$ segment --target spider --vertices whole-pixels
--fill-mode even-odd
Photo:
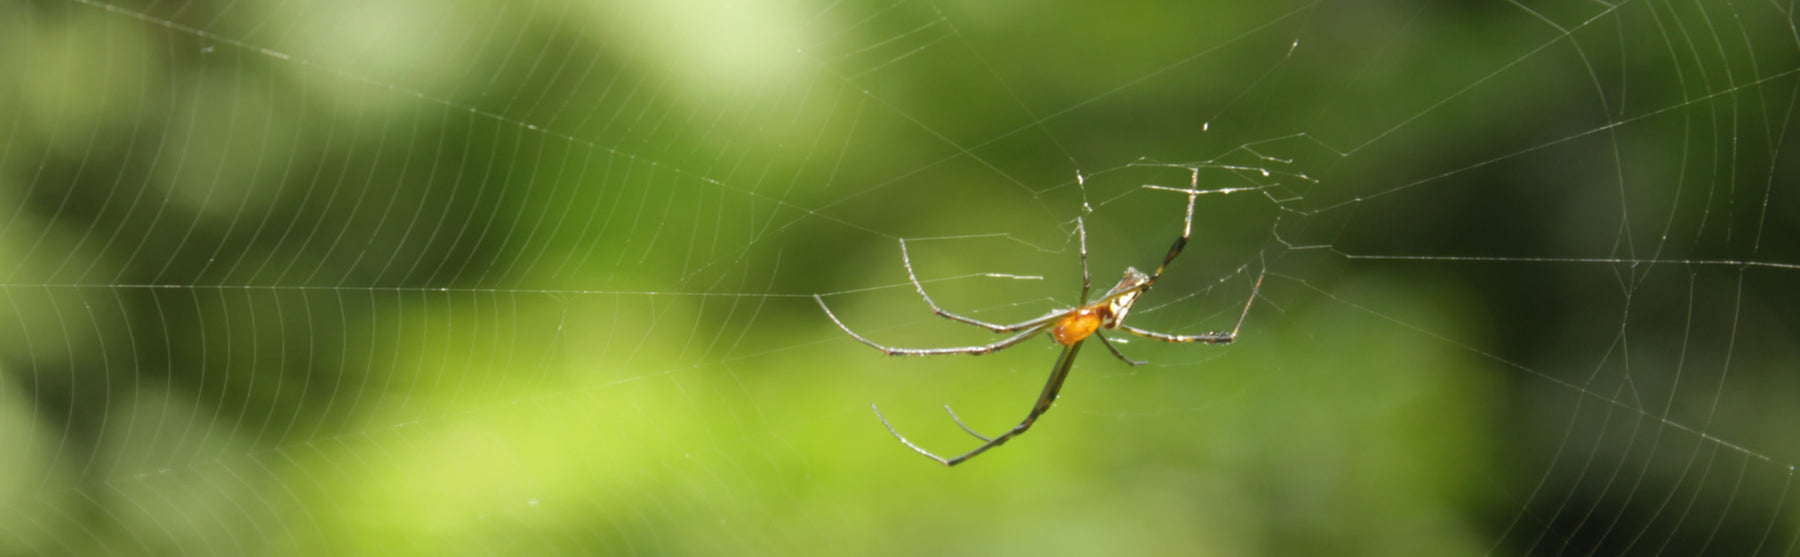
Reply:
[[[1053,405],[1085,340],[1095,337],[1117,358],[1133,366],[1147,363],[1127,358],[1099,329],[1120,330],[1133,335],[1171,343],[1200,343],[1223,345],[1233,342],[1259,292],[1263,276],[1259,274],[1236,326],[1230,332],[1212,332],[1196,335],[1178,335],[1155,332],[1126,325],[1123,321],[1138,298],[1148,291],[1189,242],[1196,199],[1202,193],[1228,193],[1261,188],[1230,188],[1204,191],[1197,188],[1199,170],[1194,168],[1190,190],[1146,185],[1146,188],[1187,193],[1188,199],[1182,232],[1153,273],[1147,274],[1128,266],[1120,282],[1091,303],[1087,300],[1091,290],[1085,227],[1081,218],[1076,218],[1083,277],[1083,284],[1078,307],[1053,311],[1041,317],[1014,324],[995,324],[952,313],[941,308],[929,297],[912,268],[905,239],[899,240],[904,266],[915,289],[936,315],[999,333],[1019,333],[989,344],[974,346],[914,349],[885,346],[854,332],[833,314],[820,295],[814,294],[815,300],[837,326],[856,340],[882,351],[888,355],[923,356],[959,354],[982,355],[1017,345],[1046,332],[1063,348],[1037,401],[1023,420],[1005,433],[991,437],[983,435],[964,423],[947,404],[945,409],[960,428],[985,443],[968,452],[952,458],[942,457],[919,446],[900,434],[872,403],[873,411],[889,432],[907,447],[946,466],[955,466],[1023,434]]]

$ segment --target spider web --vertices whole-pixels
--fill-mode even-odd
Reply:
[[[1797,547],[1794,422],[1800,351],[1800,216],[1790,135],[1800,83],[1800,39],[1791,2],[1282,2],[1224,5],[871,2],[349,2],[38,0],[0,4],[0,447],[0,554],[679,553],[1685,554],[1788,555]],[[1043,339],[983,357],[884,358],[838,331],[813,302],[817,293],[858,333],[897,346],[966,346],[994,337],[931,315],[900,266],[901,238],[924,286],[943,307],[996,323],[1023,320],[1079,302],[1076,218],[1085,225],[1095,288],[1103,292],[1127,266],[1152,267],[1179,231],[1184,195],[1141,186],[1185,187],[1196,167],[1200,189],[1245,188],[1199,198],[1192,244],[1130,314],[1133,325],[1183,335],[1231,328],[1251,300],[1240,342],[1228,347],[1124,342],[1132,368],[1089,346],[1056,406],[1031,433],[950,471],[917,457],[881,430],[869,402],[921,446],[953,455],[976,445],[941,410],[947,402],[973,427],[994,434],[1018,421],[1040,388],[1058,347]]]

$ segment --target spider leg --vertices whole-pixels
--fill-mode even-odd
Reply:
[[[938,306],[933,299],[929,297],[916,275],[910,262],[910,257],[905,239],[901,237],[899,241],[903,259],[903,264],[913,285],[918,293],[931,308],[935,314],[955,321],[988,329],[992,331],[1001,333],[1017,331],[1041,324],[1042,318],[1014,324],[997,324],[979,320],[949,312]]]
[[[1185,343],[1200,342],[1208,344],[1222,345],[1229,344],[1235,340],[1254,302],[1259,295],[1262,282],[1266,274],[1266,267],[1259,275],[1253,286],[1252,292],[1244,307],[1239,320],[1232,330],[1228,332],[1211,332],[1198,335],[1175,335],[1151,331],[1134,327],[1121,323],[1118,328],[1132,334],[1161,341],[1175,343]]]
[[[954,466],[968,460],[1004,443],[1028,430],[1040,416],[1053,405],[1071,369],[1082,343],[1078,342],[1065,348],[1058,359],[1039,399],[1025,419],[1003,434],[990,438],[979,435],[965,425],[962,427],[965,431],[986,440],[984,444],[964,454],[951,458],[941,457],[920,447],[904,437],[875,409],[875,413],[891,433],[906,446],[923,455],[947,466]],[[960,419],[956,421],[962,425]]]
[[[1166,269],[1171,262],[1180,254],[1190,240],[1194,211],[1199,193],[1197,184],[1199,168],[1191,168],[1191,183],[1194,189],[1188,191],[1188,197],[1182,233],[1171,245],[1164,259],[1146,281],[1142,290],[1148,290]]]
[[[871,407],[874,413],[892,435],[907,447],[919,453],[948,466],[952,465],[947,459],[940,457],[917,445],[906,438],[896,430],[886,418],[880,413],[877,405],[871,402]]]
[[[985,345],[961,347],[912,349],[891,347],[877,343],[862,336],[850,329],[835,316],[819,295],[815,294],[814,298],[832,321],[842,330],[858,341],[880,350],[889,355],[919,356],[955,354],[983,355],[1018,344],[1048,330],[1055,318],[1060,318],[1061,314],[1052,314],[1026,323],[1027,329],[1022,333]]]
[[[991,442],[992,439],[977,432],[965,424],[953,410],[950,405],[946,404],[945,407],[946,412],[951,416],[954,422],[966,432],[975,437],[982,440]]]
[[[1083,284],[1079,301],[1077,305],[1079,307],[1087,304],[1091,288],[1091,282],[1088,261],[1088,252],[1086,242],[1087,238],[1083,219],[1078,216],[1076,220],[1079,242],[1079,250],[1082,270]]]
[[[1096,333],[1094,336],[1100,339],[1103,345],[1115,356],[1119,359],[1132,366],[1142,365],[1148,363],[1147,361],[1134,360],[1124,355],[1103,335]]]
[[[1186,343],[1199,342],[1220,345],[1229,344],[1235,340],[1236,332],[1211,332],[1198,335],[1176,335],[1145,330],[1121,324],[1120,329],[1132,334],[1165,342],[1176,343]]]

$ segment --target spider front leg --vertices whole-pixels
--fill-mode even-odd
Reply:
[[[1155,283],[1166,270],[1170,263],[1177,258],[1191,239],[1194,212],[1199,193],[1198,188],[1198,168],[1191,168],[1191,184],[1194,190],[1188,191],[1188,200],[1186,205],[1182,233],[1171,245],[1161,263],[1150,276],[1142,289],[1147,291],[1151,285]]]
[[[945,404],[944,408],[956,424],[966,432],[973,436],[986,442],[991,442],[993,439],[977,432],[960,419],[949,404]]]
[[[991,438],[981,435],[961,422],[952,411],[951,415],[965,431],[986,442],[965,454],[951,458],[946,458],[935,454],[915,444],[899,433],[879,411],[878,407],[871,405],[878,418],[894,437],[911,449],[946,466],[955,466],[1002,444],[1028,430],[1054,403],[1071,369],[1082,343],[1077,341],[1062,351],[1038,400],[1026,418],[1005,433]]]

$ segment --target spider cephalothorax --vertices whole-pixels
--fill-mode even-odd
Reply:
[[[1146,274],[1134,268],[1127,268],[1121,281],[1096,301],[1088,302],[1091,285],[1088,271],[1085,226],[1081,218],[1076,218],[1084,285],[1076,308],[1055,311],[1035,319],[1013,324],[994,324],[942,310],[927,294],[912,268],[905,239],[900,240],[903,263],[916,290],[937,315],[960,322],[985,328],[994,332],[1019,334],[985,345],[961,347],[915,349],[888,347],[865,338],[845,326],[816,293],[815,299],[837,326],[855,339],[891,355],[915,356],[957,354],[981,355],[1013,346],[1045,332],[1064,347],[1037,402],[1025,419],[1003,434],[992,437],[979,434],[967,426],[946,406],[953,420],[968,433],[985,442],[978,447],[955,458],[944,458],[919,447],[898,433],[875,407],[875,413],[894,436],[908,447],[945,465],[954,466],[1022,434],[1053,404],[1083,342],[1090,338],[1098,338],[1113,355],[1131,365],[1143,364],[1125,357],[1100,330],[1120,330],[1133,335],[1174,343],[1198,342],[1220,345],[1232,343],[1260,289],[1261,280],[1259,276],[1235,328],[1229,332],[1214,332],[1197,335],[1174,335],[1135,328],[1123,322],[1136,300],[1150,288],[1187,244],[1190,236],[1196,199],[1202,193],[1228,193],[1244,189],[1197,190],[1198,170],[1191,168],[1193,182],[1188,190],[1148,186],[1153,189],[1181,191],[1189,194],[1182,232],[1153,273]]]
[[[1113,330],[1118,328],[1135,301],[1150,285],[1150,277],[1133,267],[1127,269],[1123,278],[1106,296],[1092,304],[1077,308],[1060,319],[1050,332],[1055,341],[1066,346],[1071,346],[1084,340],[1101,328]]]

